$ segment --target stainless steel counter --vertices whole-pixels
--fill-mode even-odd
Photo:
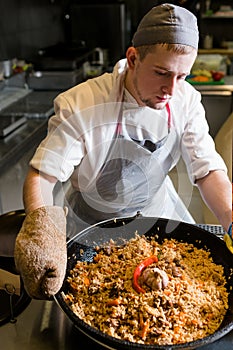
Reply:
[[[0,119],[1,135],[5,136],[0,138],[0,213],[23,208],[22,197],[22,192],[23,184],[27,171],[29,162],[39,144],[46,135],[47,131],[48,118],[53,112],[53,99],[58,93],[57,91],[49,92],[34,92],[28,89],[16,88],[6,88],[0,91]],[[14,121],[18,118],[24,122],[19,126],[15,125]],[[10,126],[6,128],[6,123]]]
[[[59,92],[60,91],[45,91],[33,92],[35,91],[19,88],[5,88],[0,91],[0,123],[3,118],[18,116],[23,116],[26,118],[26,122],[3,138],[0,138],[0,172],[1,174],[6,171],[20,159],[26,150],[38,144],[46,136],[48,118],[53,114],[53,101]]]
[[[5,172],[19,160],[30,147],[33,147],[41,141],[45,137],[47,130],[47,119],[31,119],[24,124],[8,136],[0,140],[0,173]]]

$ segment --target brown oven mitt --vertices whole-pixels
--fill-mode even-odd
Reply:
[[[14,255],[16,268],[18,269],[23,281],[25,290],[31,298],[40,299],[49,299],[58,292],[62,285],[65,276],[67,259],[66,234],[66,210],[57,206],[46,206],[36,209],[27,215],[19,232],[16,239]]]

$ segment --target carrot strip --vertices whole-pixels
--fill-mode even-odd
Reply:
[[[88,277],[85,276],[84,279],[84,283],[87,287],[88,286],[90,285],[90,281]]]
[[[115,299],[111,299],[107,301],[107,305],[112,306],[117,306],[121,304],[121,298],[117,298]]]
[[[145,340],[149,330],[149,320],[147,319],[143,326],[141,333],[141,337],[144,341]]]

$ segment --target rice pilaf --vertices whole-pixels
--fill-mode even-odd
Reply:
[[[199,339],[214,333],[219,327],[226,313],[228,306],[228,293],[225,286],[226,282],[223,267],[214,263],[209,252],[184,242],[179,242],[174,239],[166,239],[161,245],[153,238],[137,235],[121,246],[116,246],[112,240],[103,248],[96,247],[97,253],[92,263],[78,261],[68,277],[69,291],[64,297],[65,301],[76,315],[89,325],[113,337],[120,339],[143,344],[151,344],[164,345],[185,343]],[[168,283],[162,287],[152,289],[144,278],[140,276],[138,281],[144,289],[146,293],[140,293],[136,291],[132,283],[135,269],[145,259],[152,255],[158,257],[158,262],[153,262],[145,271],[150,267],[151,271],[159,270],[165,272],[168,278]]]

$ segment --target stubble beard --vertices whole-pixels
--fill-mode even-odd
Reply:
[[[165,106],[165,104],[163,103],[154,103],[151,99],[143,97],[143,96],[138,87],[137,79],[136,75],[133,79],[133,86],[138,98],[137,99],[138,101],[139,99],[141,103],[138,104],[143,105],[149,107],[153,109],[160,110],[164,108]]]

